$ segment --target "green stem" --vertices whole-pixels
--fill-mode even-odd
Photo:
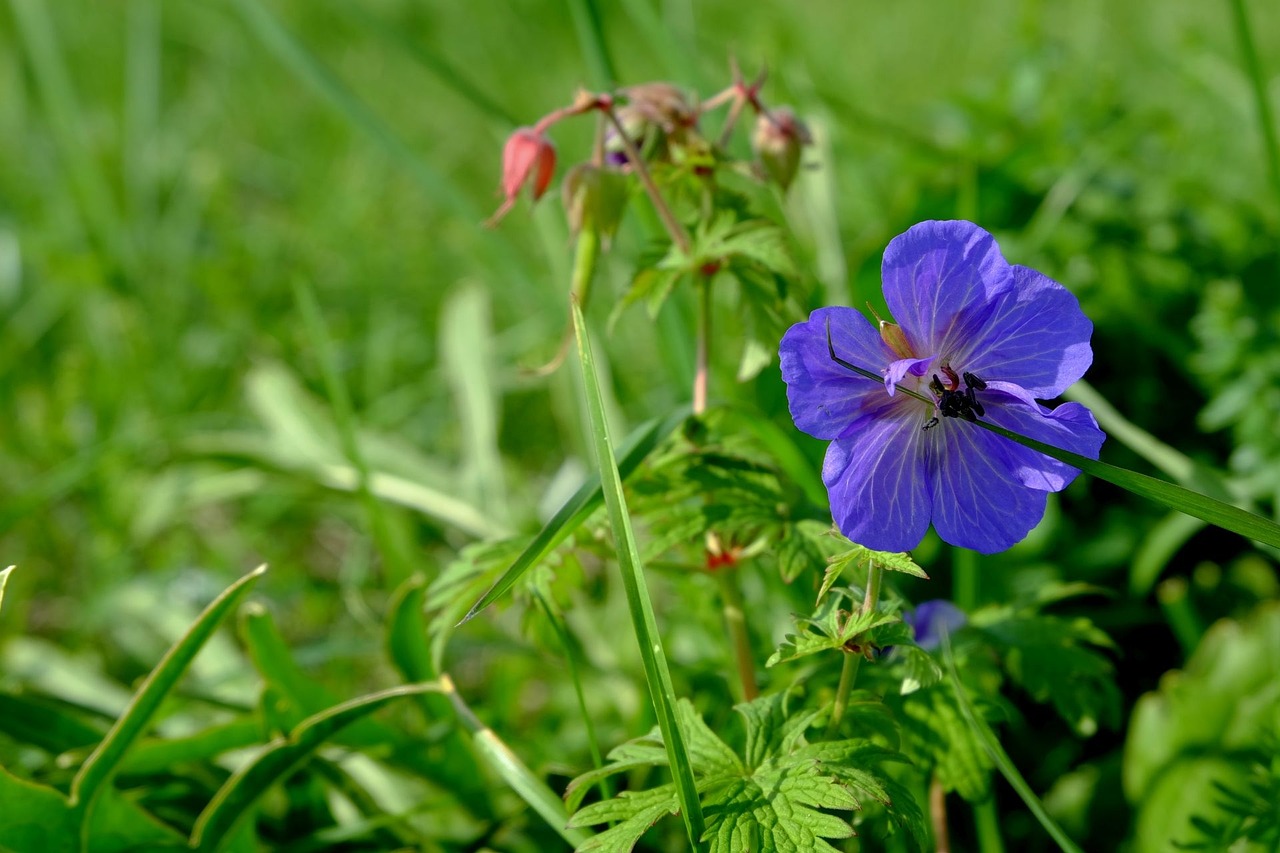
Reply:
[[[827,737],[833,737],[838,730],[844,714],[847,709],[849,696],[854,685],[862,657],[860,653],[846,652],[841,674],[833,706],[832,716],[827,729]],[[871,559],[868,564],[868,578],[866,592],[860,611],[865,616],[877,608],[884,569]]]
[[[985,799],[973,804],[973,808],[979,853],[1004,853],[1004,847],[998,810],[996,804],[994,790]]]
[[[745,606],[735,573],[726,568],[716,573],[722,597],[725,622],[731,640],[744,701],[750,702],[758,697],[759,693],[751,644],[745,618]]]
[[[1271,112],[1266,82],[1252,34],[1252,30],[1244,0],[1230,0],[1236,32],[1245,66],[1251,83],[1263,139],[1264,151],[1268,163],[1269,175],[1276,200],[1280,204],[1280,143],[1277,139],[1274,119]]]
[[[844,715],[847,709],[849,697],[863,657],[859,653],[845,652],[843,660],[841,675],[833,705],[832,715],[826,731],[827,738],[833,738],[838,731]]]
[[[535,597],[553,629],[561,646],[582,717],[594,768],[599,769],[604,766],[603,756],[592,720],[587,707],[578,664],[579,650],[564,621],[563,615],[555,605],[539,590],[535,590]],[[613,798],[612,786],[608,778],[604,777],[599,780],[598,787],[604,800]]]
[[[691,253],[692,243],[688,233],[680,223],[663,197],[647,167],[640,152],[618,118],[612,105],[600,107],[617,132],[629,160],[666,230],[675,244],[686,257]]]

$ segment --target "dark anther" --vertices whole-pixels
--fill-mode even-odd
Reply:
[[[941,368],[949,380],[945,385],[938,375],[934,375],[929,387],[937,397],[938,413],[943,417],[960,417],[971,422],[976,422],[977,418],[985,415],[985,409],[976,397],[976,391],[986,389],[987,383],[972,373],[968,372],[963,373],[964,390],[959,390],[959,378],[949,366],[944,364]],[[922,428],[927,431],[937,425],[939,421],[937,417],[933,417]]]

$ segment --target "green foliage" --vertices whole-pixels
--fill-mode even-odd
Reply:
[[[583,715],[607,742],[619,743],[652,725],[592,456],[593,436],[573,371],[534,376],[565,331],[565,291],[590,284],[598,360],[603,413],[614,435],[632,436],[616,452],[676,695],[697,697],[689,747],[724,784],[700,792],[714,844],[772,846],[788,805],[803,819],[788,844],[901,851],[910,833],[880,839],[883,794],[899,814],[932,778],[970,798],[987,789],[1000,742],[1038,790],[1086,778],[1073,831],[1088,850],[1275,847],[1275,554],[1085,477],[1052,501],[1046,523],[1013,551],[981,560],[980,607],[953,638],[959,688],[889,613],[946,593],[957,560],[931,537],[910,556],[870,555],[831,531],[818,444],[793,428],[772,362],[781,330],[819,304],[880,305],[879,260],[886,241],[919,219],[968,217],[995,231],[1009,256],[1050,272],[1077,294],[1095,325],[1092,407],[1109,435],[1103,458],[1272,517],[1280,475],[1276,200],[1268,187],[1256,102],[1280,52],[1276,17],[1254,2],[1257,67],[1244,68],[1227,6],[1188,2],[1117,4],[1104,15],[1077,4],[916,5],[859,14],[786,4],[582,2],[490,15],[463,5],[241,0],[223,4],[10,0],[0,17],[0,535],[0,621],[0,847],[17,850],[187,850],[195,822],[224,787],[281,760],[220,823],[227,848],[543,852],[585,842],[552,789],[593,764]],[[555,193],[494,229],[479,228],[498,180],[501,136],[559,103],[584,76],[600,87],[668,78],[705,104],[726,84],[724,43],[769,63],[770,79],[756,93],[774,107],[788,100],[814,133],[789,194],[752,180],[749,113],[720,146],[721,113],[706,115],[683,148],[666,129],[641,140],[692,248],[674,249],[630,169],[606,173],[608,190],[627,193],[625,215],[587,281],[575,274]],[[733,559],[751,655],[827,701],[846,662],[860,663],[839,731],[863,740],[757,748],[723,733],[734,680],[715,586],[701,570],[709,553]],[[673,808],[660,741],[629,771],[605,774],[631,791],[596,804],[649,851],[680,848],[678,820],[643,831]],[[273,564],[264,603],[240,607],[239,631],[212,635],[185,668],[165,653],[190,640],[200,609],[247,567]],[[441,685],[308,743],[304,721],[331,718],[347,699],[422,680]],[[687,421],[697,312],[705,295],[711,320],[710,411]],[[1017,597],[1067,578],[1122,592],[1049,614]],[[990,809],[1007,849],[1037,849],[1042,833],[1007,796]],[[848,616],[871,557],[891,571],[875,626]],[[591,155],[588,121],[556,128],[561,174]],[[1170,636],[1160,576],[1180,585],[1179,639],[1196,653],[1185,661]],[[948,801],[954,848],[980,847],[964,805]],[[1042,701],[1066,724],[1029,728],[1022,708]],[[899,752],[841,760],[842,742]],[[1121,752],[1087,733],[1124,725]],[[820,600],[786,642],[787,613]],[[786,729],[762,703],[748,727]],[[70,808],[72,786],[96,803],[87,816]],[[1197,501],[1136,477],[1152,496]],[[1206,502],[1216,520],[1256,522]]]
[[[1269,601],[1240,620],[1224,620],[1214,625],[1205,635],[1183,671],[1170,673],[1162,680],[1160,690],[1141,697],[1134,710],[1125,748],[1124,791],[1138,810],[1136,842],[1138,851],[1167,850],[1176,843],[1198,843],[1209,837],[1242,833],[1247,838],[1246,825],[1264,832],[1274,819],[1272,808],[1241,813],[1261,782],[1255,765],[1261,753],[1269,765],[1280,718],[1280,665],[1274,652],[1280,642],[1280,607]]]
[[[1197,815],[1190,820],[1195,840],[1175,843],[1179,850],[1273,850],[1280,845],[1280,744],[1273,738],[1249,767],[1249,775],[1234,786],[1214,781],[1216,792],[1213,803],[1216,815],[1213,820]]]
[[[686,700],[680,703],[680,720],[687,737],[707,826],[703,839],[713,853],[726,853],[765,849],[783,851],[836,850],[826,839],[848,838],[855,834],[851,825],[829,812],[856,812],[876,802],[923,847],[925,835],[924,818],[909,792],[884,773],[884,763],[902,760],[892,752],[863,739],[810,743],[804,737],[819,715],[814,711],[788,712],[786,696],[777,693],[734,707],[745,721],[742,751],[736,752],[709,727]],[[573,826],[588,826],[617,822],[577,850],[584,851],[630,851],[641,837],[659,818],[678,811],[673,785],[620,793],[617,797],[578,808],[590,786],[599,778],[666,763],[660,734],[656,730],[609,753],[610,764],[574,779],[566,796],[574,813]]]
[[[844,602],[854,600],[853,594],[845,590],[837,590],[822,601],[812,617],[797,617],[796,623],[802,629],[800,634],[789,634],[767,662],[767,666],[793,661],[829,650],[839,650],[849,653],[866,655],[869,659],[879,648],[901,642],[911,642],[909,632],[898,615],[875,610],[864,613],[860,610],[853,613],[840,607]]]

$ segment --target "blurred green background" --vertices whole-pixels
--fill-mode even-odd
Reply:
[[[862,304],[879,292],[879,254],[889,239],[919,219],[966,217],[995,232],[1007,257],[1049,273],[1077,293],[1096,326],[1091,382],[1127,419],[1217,475],[1199,479],[1271,514],[1280,486],[1280,182],[1271,171],[1230,3],[1199,0],[741,3],[628,0],[598,5],[598,41],[585,2],[341,2],[337,0],[219,0],[208,2],[11,0],[0,10],[0,566],[17,563],[0,614],[0,686],[33,685],[109,711],[215,591],[259,562],[273,567],[259,589],[300,657],[341,697],[386,675],[368,667],[389,591],[406,567],[434,577],[471,541],[538,527],[593,464],[572,369],[541,380],[525,371],[554,354],[565,326],[570,240],[556,197],[520,207],[494,231],[481,226],[495,207],[504,136],[570,100],[574,89],[667,79],[707,98],[729,84],[729,60],[769,69],[766,102],[793,105],[816,135],[803,176],[785,202],[816,304]],[[1204,626],[1277,595],[1273,561],[1232,536],[1187,525],[1104,484],[1080,482],[1024,547],[989,562],[982,593],[994,600],[1053,578],[1092,582],[1118,591],[1090,615],[1121,642],[1121,687],[1130,702],[1184,660]],[[620,429],[685,403],[693,368],[691,306],[677,298],[654,323],[641,310],[625,314],[602,349],[614,381],[613,415]],[[378,558],[330,412],[319,358],[294,299],[299,284],[315,293],[373,468],[380,471],[400,566]],[[528,741],[530,765],[556,765],[524,726],[545,674],[535,654],[498,629],[476,643],[469,676],[487,720]],[[736,348],[717,354],[712,398],[745,401],[787,424],[777,369],[736,386]],[[1268,99],[1280,110],[1280,4],[1247,3]],[[597,329],[625,289],[644,225],[631,220],[620,235],[591,308]],[[1122,730],[1023,770],[1042,788],[1090,753],[1115,763]],[[1150,472],[1177,455],[1146,451],[1111,434],[1103,459]],[[588,156],[590,122],[556,127],[561,169]],[[223,655],[205,686],[230,691],[248,676]],[[905,589],[918,599],[947,595],[947,565],[928,566],[936,586]],[[1046,758],[1031,723],[1010,751]],[[506,653],[520,664],[496,677],[486,663]],[[24,754],[0,736],[0,764]],[[637,733],[618,722],[605,743]]]

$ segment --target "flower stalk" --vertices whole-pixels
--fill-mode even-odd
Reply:
[[[736,573],[729,571],[716,572],[723,603],[723,611],[726,625],[731,641],[744,701],[750,702],[759,696],[759,688],[756,680],[755,665],[745,618],[745,604],[737,582]]]
[[[848,700],[853,688],[862,658],[862,654],[846,651],[840,681],[837,687],[831,718],[826,731],[827,738],[835,737],[848,706]],[[872,558],[868,563],[868,577],[866,591],[860,611],[861,617],[874,612],[878,605],[884,569]]]

